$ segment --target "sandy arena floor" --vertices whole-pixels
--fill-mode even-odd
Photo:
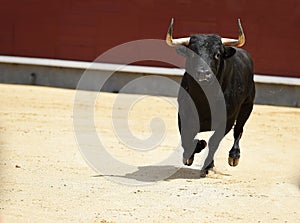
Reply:
[[[216,171],[210,173],[207,178],[200,179],[198,170],[204,154],[197,155],[197,159],[190,168],[183,167],[170,177],[148,185],[147,176],[137,179],[135,173],[108,177],[94,171],[84,160],[78,148],[73,128],[73,106],[75,90],[1,84],[0,89],[1,106],[0,116],[0,222],[96,222],[100,223],[121,222],[280,222],[300,222],[300,109],[280,107],[256,105],[251,117],[246,125],[241,143],[242,155],[239,165],[233,169],[227,163],[228,152],[232,145],[232,131],[223,140],[215,159]],[[138,98],[130,110],[129,123],[135,135],[142,138],[151,135],[148,125],[152,117],[158,117],[164,120],[166,127],[166,133],[164,138],[156,149],[142,152],[127,148],[113,133],[111,122],[112,117],[111,113],[114,100],[121,95],[102,93],[95,103],[95,120],[97,132],[103,136],[104,144],[112,156],[126,164],[140,166],[136,171],[144,168],[151,174],[159,174],[177,168],[169,165],[155,165],[174,152],[179,139],[176,121],[176,109],[162,97],[144,97],[133,95],[122,96],[122,101],[125,105],[127,100]],[[114,109],[122,110],[122,106],[114,106]],[[108,170],[114,167],[108,166]],[[180,160],[177,165],[181,166]]]

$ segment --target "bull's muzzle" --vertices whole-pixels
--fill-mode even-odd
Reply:
[[[195,77],[196,75],[196,80],[200,82],[210,82],[212,80],[212,76],[213,76],[212,72],[208,70],[199,70],[201,71],[197,71]]]

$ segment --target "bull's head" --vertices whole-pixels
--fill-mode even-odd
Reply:
[[[218,79],[218,74],[220,70],[220,67],[225,59],[229,58],[235,54],[236,50],[232,46],[236,47],[240,47],[244,45],[245,41],[245,37],[243,31],[240,20],[238,18],[239,34],[238,39],[223,38],[217,35],[211,34],[203,34],[193,35],[189,37],[174,39],[172,37],[173,27],[174,21],[172,18],[166,37],[166,41],[169,46],[176,47],[178,53],[186,57],[186,71],[191,75],[198,81],[205,83],[210,83],[214,79],[212,75],[215,75]]]

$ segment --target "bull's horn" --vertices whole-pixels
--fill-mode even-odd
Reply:
[[[224,46],[229,46],[242,47],[245,43],[245,37],[241,23],[240,19],[238,19],[239,35],[238,39],[223,38],[221,39]]]
[[[166,37],[166,43],[170,46],[187,45],[189,44],[190,37],[174,39],[172,37],[173,27],[174,23],[174,19],[172,17],[171,21]]]

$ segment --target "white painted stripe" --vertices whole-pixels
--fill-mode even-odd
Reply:
[[[152,67],[146,66],[127,65],[104,63],[96,63],[79,61],[75,61],[54,59],[32,58],[25,57],[5,56],[0,56],[0,63],[17,64],[31,65],[38,66],[44,66],[64,68],[83,69],[99,70],[110,71],[118,71],[122,72],[143,74],[162,75],[179,76],[183,75],[185,69],[173,68]],[[255,75],[254,79],[256,83],[269,84],[293,85],[300,86],[300,78],[282,77],[277,76],[259,75]]]
[[[34,58],[22,57],[4,56],[0,56],[0,63],[18,64],[31,65],[42,66],[59,67],[64,68],[87,69],[96,70],[115,71],[119,71],[131,73],[153,74],[156,75],[183,75],[185,69],[173,68],[151,67],[147,66],[125,65],[119,64],[101,63],[97,63],[78,61],[52,59]]]
[[[277,76],[259,75],[255,75],[254,77],[254,81],[257,83],[265,83],[272,84],[289,85],[293,85],[300,86],[300,78],[283,77]]]

